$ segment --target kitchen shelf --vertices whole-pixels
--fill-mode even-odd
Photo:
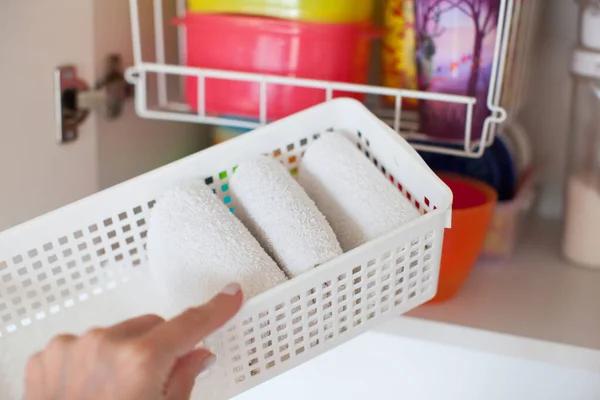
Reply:
[[[140,117],[154,119],[249,128],[254,128],[267,123],[268,85],[279,85],[323,90],[323,101],[329,100],[338,92],[359,93],[380,98],[384,96],[394,98],[396,103],[388,109],[378,106],[374,112],[397,132],[408,138],[421,138],[428,132],[421,132],[418,120],[401,108],[403,100],[410,99],[459,104],[464,107],[465,121],[463,137],[458,140],[460,146],[448,148],[448,142],[430,139],[427,143],[413,144],[418,150],[476,158],[480,157],[493,142],[499,125],[507,119],[507,112],[501,105],[502,90],[513,18],[520,19],[519,6],[515,0],[500,0],[490,83],[486,104],[490,114],[486,119],[481,133],[472,131],[474,108],[477,101],[475,97],[399,89],[370,85],[363,85],[241,72],[188,67],[184,66],[186,34],[184,27],[168,27],[163,8],[163,0],[129,0],[130,6],[134,65],[127,70],[126,79],[136,87],[136,112]],[[206,81],[221,80],[236,81],[256,84],[260,94],[259,122],[241,121],[216,115],[209,115],[206,111]],[[185,77],[197,77],[199,102],[198,109],[191,111],[182,101],[180,96],[169,95],[175,93],[181,94],[181,81]],[[178,29],[179,64],[168,63],[166,53],[165,29]],[[140,23],[140,2],[146,7],[152,4],[154,18],[153,37],[144,32]],[[184,17],[186,10],[186,0],[176,0],[177,17]],[[145,50],[153,38],[155,54],[149,56]]]
[[[520,248],[512,261],[505,265],[482,264],[476,266],[461,292],[457,297],[445,303],[422,306],[405,316],[394,320],[377,330],[386,333],[441,342],[447,344],[555,364],[600,371],[600,272],[572,266],[560,256],[560,222],[550,220],[534,220],[527,229]]]

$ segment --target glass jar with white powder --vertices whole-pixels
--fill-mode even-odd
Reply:
[[[591,50],[600,51],[600,0],[579,0],[581,12],[580,15],[580,42],[582,46]]]
[[[574,80],[574,96],[572,104],[572,121],[569,134],[569,167],[565,191],[565,211],[563,249],[564,256],[575,264],[600,270],[600,47],[595,51],[590,50],[589,46],[582,47],[574,52],[573,66]],[[597,26],[600,30],[600,19]],[[595,39],[600,43],[600,37]]]

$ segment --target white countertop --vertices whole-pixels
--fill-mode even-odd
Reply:
[[[482,263],[476,266],[459,295],[446,303],[422,306],[404,317],[396,319],[378,329],[379,332],[433,341],[479,350],[568,366],[600,371],[600,272],[572,266],[560,256],[560,225],[559,221],[533,220],[525,230],[521,244],[514,258],[505,265],[493,265]]]

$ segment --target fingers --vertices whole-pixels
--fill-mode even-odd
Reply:
[[[28,367],[26,383],[27,387],[26,399],[51,398],[64,398],[68,388],[73,398],[80,398],[90,384],[104,393],[110,390],[111,380],[126,381],[136,386],[130,391],[136,395],[131,398],[147,398],[150,391],[161,391],[162,382],[166,382],[164,397],[170,400],[189,398],[197,375],[211,366],[216,360],[214,355],[205,349],[193,350],[197,344],[232,318],[242,306],[243,295],[239,284],[230,284],[216,296],[204,305],[190,309],[166,323],[161,317],[150,315],[141,316],[107,328],[93,329],[79,338],[72,335],[61,335],[54,339],[45,350],[32,358]]]
[[[165,322],[165,321],[162,317],[155,315],[144,315],[120,323],[108,329],[107,335],[115,339],[131,339],[146,334],[156,327]]]
[[[64,379],[70,350],[77,339],[76,335],[64,334],[56,337],[49,343],[41,358],[41,362],[43,366],[44,374],[44,385],[46,390],[57,395],[63,393],[66,383]]]
[[[164,392],[164,396],[166,400],[172,400],[189,399],[194,386],[195,380],[198,375],[207,370],[216,362],[216,356],[207,350],[202,348],[191,352],[179,359],[175,365],[169,379],[165,385]]]
[[[39,400],[43,399],[46,393],[45,386],[44,372],[42,360],[42,353],[40,352],[33,355],[29,360],[26,368],[25,383],[25,389],[24,400]]]
[[[242,306],[243,298],[241,287],[237,284],[230,284],[220,293],[203,306],[191,308],[173,319],[157,327],[148,335],[149,345],[161,350],[161,356],[171,361],[190,351],[203,339],[222,326],[234,316]]]

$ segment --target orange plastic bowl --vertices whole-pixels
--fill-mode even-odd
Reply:
[[[495,205],[497,201],[497,192],[490,186],[482,182],[473,179],[451,174],[438,174],[453,192],[452,228],[445,231],[437,295],[431,302],[446,301],[458,293],[475,263],[482,249],[492,218]]]

